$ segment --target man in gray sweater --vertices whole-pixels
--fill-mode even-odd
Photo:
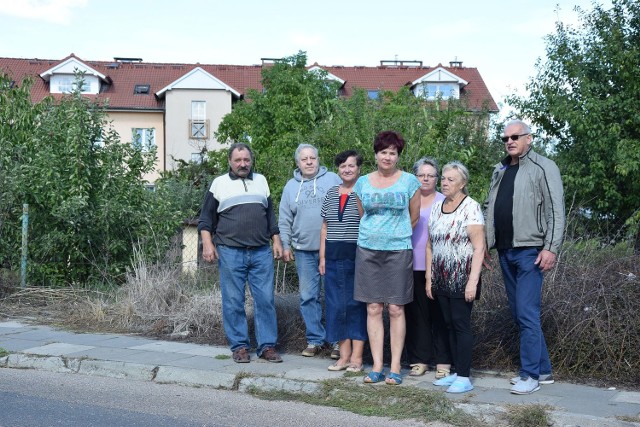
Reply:
[[[543,274],[553,268],[562,243],[565,221],[563,186],[558,167],[553,161],[531,150],[532,138],[530,127],[519,119],[507,123],[502,137],[508,156],[494,167],[488,198],[484,206],[488,248],[497,248],[510,309],[520,331],[520,352],[521,366],[519,376],[511,379],[513,394],[529,394],[539,390],[539,384],[550,384],[554,382],[550,361],[540,319],[540,311]]]

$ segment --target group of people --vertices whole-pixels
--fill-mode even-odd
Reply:
[[[563,236],[564,222],[564,199],[560,173],[554,162],[531,150],[532,136],[528,124],[518,120],[506,124],[503,136],[507,156],[494,167],[488,198],[483,207],[468,195],[469,172],[463,164],[454,160],[439,169],[437,161],[426,156],[415,163],[412,174],[398,169],[398,162],[406,144],[400,133],[384,131],[374,137],[375,171],[361,177],[362,155],[350,149],[335,156],[336,175],[320,165],[317,148],[303,143],[295,151],[296,169],[282,192],[277,222],[267,180],[253,170],[253,153],[248,145],[237,143],[228,148],[229,172],[215,179],[206,194],[198,227],[203,241],[203,258],[207,261],[218,260],[224,329],[236,363],[248,363],[250,343],[244,306],[246,282],[254,300],[254,319],[258,357],[274,363],[283,361],[276,349],[277,327],[274,298],[273,260],[295,261],[300,286],[300,310],[305,324],[307,345],[301,355],[315,357],[326,345],[333,346],[336,361],[327,368],[332,371],[362,372],[365,343],[368,339],[374,365],[364,378],[365,383],[402,384],[401,357],[405,349],[411,368],[409,375],[422,376],[433,362],[436,366],[434,385],[446,386],[449,393],[463,393],[474,389],[470,377],[473,341],[471,314],[474,301],[480,297],[482,263],[489,259],[488,248],[497,248],[511,312],[519,327],[521,366],[519,376],[512,379],[512,393],[528,394],[553,381],[550,361],[540,323],[540,307],[543,273],[554,267]],[[385,328],[382,314],[388,309],[391,360],[388,373],[384,371]],[[323,276],[325,311],[322,306]],[[440,193],[435,189],[440,178]]]

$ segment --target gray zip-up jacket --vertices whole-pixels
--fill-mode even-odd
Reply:
[[[557,254],[562,244],[565,224],[565,213],[563,187],[559,170],[555,162],[529,149],[526,153],[519,158],[519,168],[515,178],[513,201],[513,247],[540,247]],[[488,247],[492,248],[495,244],[494,208],[498,189],[505,171],[512,158],[508,156],[496,165],[492,177],[488,197],[484,204],[485,227]]]
[[[322,204],[327,191],[335,185],[342,183],[338,175],[327,170],[326,166],[320,166],[318,172],[313,178],[307,179],[303,178],[299,168],[294,169],[293,176],[286,184],[283,190],[279,207],[279,231],[284,250],[291,249],[309,251],[318,251],[320,247],[320,233],[323,221],[320,213]]]

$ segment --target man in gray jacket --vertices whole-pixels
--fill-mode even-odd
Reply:
[[[510,309],[520,331],[520,353],[521,365],[519,377],[511,379],[513,394],[529,394],[539,390],[539,384],[550,384],[554,382],[545,339],[541,328],[540,311],[543,273],[553,268],[563,239],[565,220],[563,188],[559,169],[553,161],[531,150],[532,138],[530,127],[519,119],[507,123],[502,137],[508,156],[494,167],[488,198],[484,206],[488,248],[497,248]]]

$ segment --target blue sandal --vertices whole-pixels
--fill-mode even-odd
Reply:
[[[386,384],[393,385],[398,385],[402,384],[402,378],[400,374],[392,372],[391,371],[388,375],[386,381],[385,379]]]
[[[383,372],[383,371],[378,372],[374,371],[370,371],[364,378],[364,382],[367,383],[377,383],[381,382],[385,380],[385,376]]]

